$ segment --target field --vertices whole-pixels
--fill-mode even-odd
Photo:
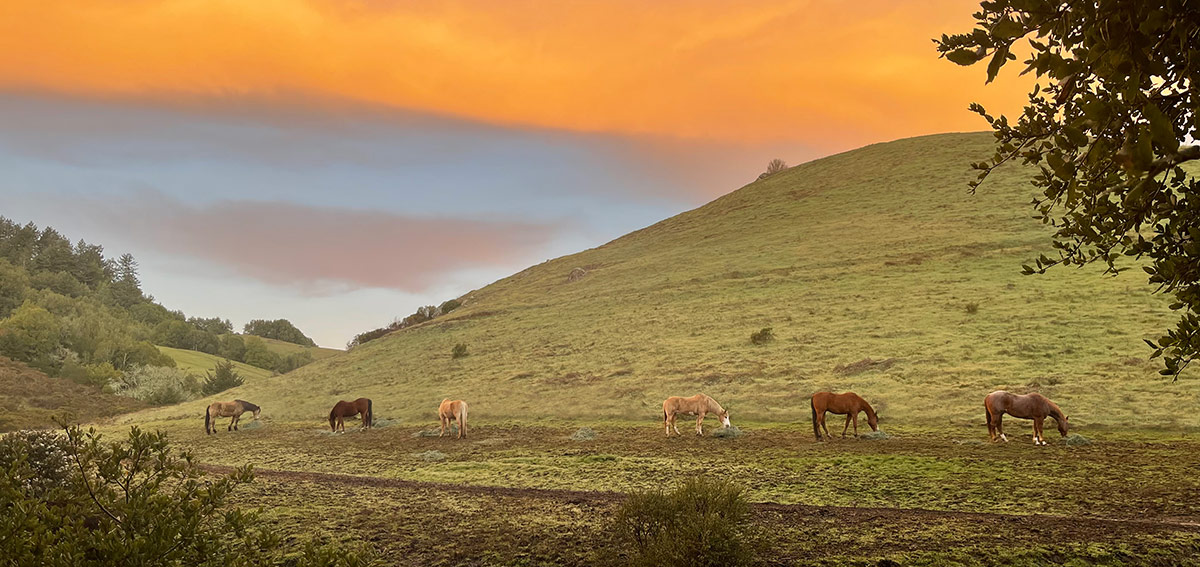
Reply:
[[[991,151],[987,134],[947,134],[880,144],[795,167],[695,209],[591,250],[545,262],[468,294],[457,311],[274,378],[254,380],[221,396],[259,403],[265,418],[239,432],[202,435],[204,399],[130,414],[104,426],[113,433],[130,424],[163,429],[213,471],[249,462],[259,467],[259,481],[240,498],[265,509],[284,534],[317,533],[372,546],[389,565],[619,565],[628,551],[615,541],[608,522],[628,490],[668,487],[677,479],[703,474],[737,481],[755,504],[756,546],[763,565],[1037,565],[1046,564],[1171,565],[1200,563],[1200,411],[1200,383],[1192,370],[1175,382],[1161,378],[1142,339],[1156,337],[1173,319],[1165,298],[1153,295],[1140,270],[1105,278],[1097,267],[1021,277],[1020,265],[1049,250],[1047,229],[1030,219],[1027,170],[1002,168],[975,196],[966,193],[969,165]],[[1032,447],[1028,422],[1008,421],[1012,444],[986,444],[982,397],[1001,387],[1019,393],[1038,391],[1059,402],[1089,444]],[[821,390],[856,390],[878,408],[888,439],[814,443],[809,422],[809,394]],[[658,428],[663,397],[706,392],[728,407],[744,437],[666,439]],[[446,396],[468,400],[476,427],[465,441],[427,437],[437,403]],[[332,435],[324,419],[336,399],[373,398],[379,428]],[[599,432],[594,441],[572,441],[569,436],[584,424]],[[749,335],[769,327],[775,340],[755,345]],[[450,357],[458,343],[468,346],[468,357]],[[588,271],[578,282],[566,279],[575,267]]]
[[[344,352],[340,350],[323,347],[309,347],[275,339],[263,337],[257,337],[266,345],[269,350],[283,357],[297,352],[308,351],[312,356],[314,360],[320,360]],[[249,335],[243,335],[244,339]]]
[[[1030,445],[1028,421],[1008,424],[1014,441],[1003,445],[985,444],[986,430],[977,426],[883,426],[890,439],[814,442],[809,424],[739,424],[744,436],[728,439],[688,436],[666,439],[656,424],[592,423],[595,440],[572,441],[578,423],[477,423],[467,440],[427,437],[435,423],[402,424],[383,417],[375,430],[330,434],[325,424],[259,421],[238,432],[204,436],[200,422],[147,424],[168,429],[178,444],[191,449],[210,471],[253,462],[257,481],[239,497],[246,505],[261,506],[284,533],[314,533],[373,546],[387,565],[460,565],[620,564],[625,551],[615,543],[608,523],[626,490],[662,487],[691,474],[737,480],[753,502],[759,558],[764,565],[872,565],[886,558],[904,565],[1030,565],[1047,564],[1166,565],[1200,561],[1200,484],[1193,471],[1200,465],[1200,442],[1195,433],[1106,430],[1090,431],[1091,445]]]
[[[222,357],[201,352],[162,346],[156,346],[159,350],[173,359],[179,369],[191,372],[202,378],[214,369],[217,364],[224,361]],[[237,372],[243,377],[251,380],[268,378],[274,375],[273,371],[256,367],[241,362],[233,361],[234,366]]]

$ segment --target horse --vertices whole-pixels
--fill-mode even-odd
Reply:
[[[205,424],[206,435],[216,433],[215,419],[219,417],[228,417],[232,418],[227,430],[237,430],[241,415],[248,411],[253,413],[253,417],[256,421],[260,417],[261,408],[255,404],[242,400],[235,400],[231,402],[215,402],[206,407]]]
[[[675,424],[676,415],[680,414],[697,415],[696,434],[703,436],[702,423],[706,415],[710,413],[716,414],[721,420],[724,428],[731,427],[728,409],[724,408],[712,398],[702,393],[687,398],[676,396],[669,397],[663,403],[664,424],[668,438],[673,428],[677,436],[681,434]]]
[[[847,416],[842,435],[843,439],[852,422],[854,426],[854,436],[858,437],[857,428],[858,416],[859,412],[866,412],[869,425],[873,431],[878,431],[878,416],[868,402],[853,392],[838,394],[827,392],[814,393],[811,399],[812,417],[814,433],[817,441],[823,441],[821,430],[824,429],[825,436],[832,440],[833,436],[829,434],[825,420],[827,412]]]
[[[441,423],[441,432],[438,437],[443,437],[450,422],[455,421],[458,429],[457,438],[461,439],[466,437],[467,418],[468,408],[466,401],[445,399],[439,405],[438,412]]]
[[[336,432],[339,427],[345,432],[344,417],[352,417],[361,414],[362,418],[362,428],[367,429],[371,428],[373,424],[373,413],[371,400],[367,398],[358,398],[352,402],[344,401],[337,402],[332,409],[329,415],[329,421],[332,431]]]
[[[1048,416],[1054,418],[1061,436],[1066,438],[1069,427],[1068,418],[1055,403],[1038,393],[1018,395],[1001,390],[988,394],[985,398],[984,402],[990,441],[995,442],[1000,440],[1007,442],[1008,440],[1002,429],[1002,416],[1006,413],[1014,417],[1033,420],[1033,444],[1038,445],[1048,445],[1043,436],[1043,421]]]

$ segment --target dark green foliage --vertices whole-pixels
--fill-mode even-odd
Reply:
[[[245,361],[246,345],[242,336],[234,334],[226,334],[219,337],[218,355],[228,359],[243,362]]]
[[[657,567],[676,566],[730,566],[749,565],[753,555],[748,543],[749,517],[750,508],[741,488],[727,481],[696,477],[680,483],[671,493],[658,490],[632,493],[618,511],[614,521],[614,530],[619,538],[631,551],[631,564]]]
[[[255,319],[245,325],[243,330],[245,334],[274,339],[310,347],[316,346],[314,341],[305,335],[289,321],[285,319],[279,319],[271,321]]]
[[[196,377],[190,373],[174,368],[143,366],[125,372],[119,375],[110,387],[117,394],[146,402],[153,405],[170,405],[193,399],[201,393],[201,386]]]
[[[426,322],[451,312],[462,306],[461,302],[455,299],[443,302],[440,306],[422,306],[414,313],[402,319],[395,320],[389,325],[359,334],[347,343],[347,348],[351,349],[386,335],[392,332]]]
[[[299,351],[287,355],[280,358],[278,363],[271,369],[279,373],[285,373],[310,363],[314,360],[310,351]]]
[[[48,372],[56,366],[50,356],[60,346],[61,336],[59,322],[49,311],[31,302],[27,301],[7,318],[0,321],[0,355],[25,362],[38,369]]]
[[[200,390],[204,396],[210,396],[241,385],[244,383],[244,379],[240,376],[234,367],[233,362],[229,360],[225,360],[217,363],[213,370],[207,373],[207,377]]]
[[[1038,168],[1031,181],[1037,189],[1033,204],[1041,221],[1054,228],[1054,257],[1042,255],[1023,269],[1026,274],[1041,273],[1058,264],[1081,266],[1099,260],[1110,274],[1126,268],[1117,264],[1122,257],[1142,258],[1150,283],[1176,298],[1171,308],[1181,312],[1177,327],[1151,345],[1155,356],[1165,355],[1163,374],[1175,376],[1200,353],[1200,249],[1195,245],[1200,181],[1180,166],[1200,158],[1200,146],[1185,144],[1200,137],[1200,37],[1200,11],[1193,1],[1097,3],[1083,0],[1001,0],[983,3],[974,31],[936,40],[942,56],[963,66],[986,60],[988,82],[1019,52],[1030,51],[1024,68],[1041,79],[1014,125],[1006,116],[992,117],[980,104],[971,105],[995,130],[996,150],[992,158],[972,165],[980,172],[972,191],[1004,162],[1017,161]],[[1015,45],[1024,38],[1029,47]]]
[[[272,369],[281,364],[281,358],[279,355],[267,348],[266,343],[256,336],[250,336],[245,338],[244,362],[253,366],[266,369]]]
[[[224,476],[206,475],[193,466],[190,453],[174,454],[164,433],[147,433],[132,427],[126,441],[107,443],[94,431],[70,427],[60,442],[41,436],[4,438],[4,474],[0,476],[0,504],[7,513],[0,514],[0,551],[7,565],[39,567],[107,565],[247,567],[268,565],[323,566],[358,566],[371,564],[369,555],[309,543],[298,557],[286,557],[281,541],[260,518],[260,512],[241,510],[228,500],[236,489],[254,479],[249,465]],[[51,473],[57,482],[42,482]]]
[[[215,335],[221,335],[228,334],[233,332],[233,324],[227,319],[222,319],[218,317],[207,318],[189,317],[186,322],[198,330]]]
[[[758,331],[754,332],[750,336],[750,340],[753,344],[760,345],[766,344],[775,340],[772,328],[768,327],[767,328],[763,328]]]
[[[467,344],[459,343],[454,345],[451,352],[452,358],[455,359],[462,358],[468,356],[468,351]]]
[[[455,299],[444,301],[437,309],[439,313],[443,315],[451,312],[461,306],[461,302]]]

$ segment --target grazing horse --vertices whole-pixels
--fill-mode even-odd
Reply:
[[[1033,444],[1038,445],[1048,445],[1043,436],[1043,421],[1048,416],[1054,418],[1061,436],[1066,437],[1069,429],[1068,418],[1055,403],[1038,393],[1018,395],[1001,390],[990,393],[985,398],[984,403],[990,440],[994,442],[1001,440],[1007,442],[1008,440],[1002,429],[1002,416],[1006,413],[1014,417],[1033,420]]]
[[[372,403],[370,399],[366,398],[358,398],[352,402],[344,401],[337,402],[329,414],[329,421],[332,431],[336,432],[339,428],[345,432],[344,417],[352,417],[361,414],[362,418],[362,428],[367,429],[371,428],[373,424],[373,418]]]
[[[854,426],[854,436],[857,437],[857,424],[859,412],[866,412],[869,425],[873,431],[878,431],[878,416],[868,402],[853,392],[838,394],[827,392],[818,392],[812,396],[811,400],[813,427],[817,441],[823,441],[821,430],[824,429],[825,436],[831,439],[826,423],[826,412],[847,416],[842,435],[843,439],[852,422]]]
[[[259,406],[243,400],[235,400],[231,402],[215,402],[206,407],[205,424],[206,434],[211,434],[216,433],[216,427],[215,420],[219,417],[230,417],[232,418],[227,430],[238,430],[238,425],[242,414],[247,411],[252,412],[255,420],[259,418],[261,410]]]
[[[466,437],[467,420],[468,407],[466,401],[445,399],[439,404],[438,412],[441,423],[441,432],[438,437],[444,436],[447,428],[452,421],[456,422],[458,431],[457,438],[461,439]]]
[[[712,398],[701,393],[690,397],[683,397],[673,396],[666,399],[663,404],[664,424],[668,438],[673,428],[677,436],[681,434],[675,424],[677,414],[697,415],[696,434],[702,436],[702,422],[708,413],[717,414],[725,428],[730,427],[729,411],[724,408]]]

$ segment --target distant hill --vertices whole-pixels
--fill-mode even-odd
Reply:
[[[229,394],[255,401],[275,418],[317,421],[338,398],[372,397],[377,415],[429,422],[442,397],[468,399],[476,419],[567,418],[656,421],[665,396],[708,392],[731,409],[734,420],[806,421],[810,414],[808,395],[817,390],[855,390],[876,404],[885,422],[983,424],[982,397],[993,389],[1038,390],[1060,402],[1076,424],[1144,424],[1148,396],[1161,408],[1195,408],[1200,400],[1200,382],[1187,376],[1175,384],[1159,379],[1141,339],[1155,336],[1173,319],[1163,298],[1153,296],[1139,270],[1118,278],[1101,277],[1099,268],[1057,270],[1042,276],[1021,276],[1019,266],[1049,249],[1048,230],[1031,218],[1028,169],[1004,167],[975,195],[968,194],[969,164],[992,153],[989,133],[937,135],[878,144],[800,165],[750,184],[712,202],[592,249],[539,264],[460,298],[464,305],[446,316],[379,338],[347,353],[318,361],[276,379],[248,384]],[[1200,426],[1200,413],[1160,409],[1154,424]],[[141,413],[139,419],[197,414],[204,400]],[[749,335],[769,327],[775,340],[753,345]],[[459,342],[469,349],[466,357],[452,359],[451,350]]]
[[[87,422],[144,408],[147,405],[134,399],[105,394],[95,387],[81,385],[62,379],[49,378],[44,374],[23,364],[0,356],[0,433],[22,429],[56,427],[52,417],[71,415],[79,422]]]
[[[214,369],[217,363],[224,361],[222,357],[191,350],[177,349],[160,345],[157,348],[176,362],[176,367],[194,374],[201,378]],[[273,375],[274,371],[256,367],[240,362],[233,362],[235,368],[243,378],[267,378]]]

